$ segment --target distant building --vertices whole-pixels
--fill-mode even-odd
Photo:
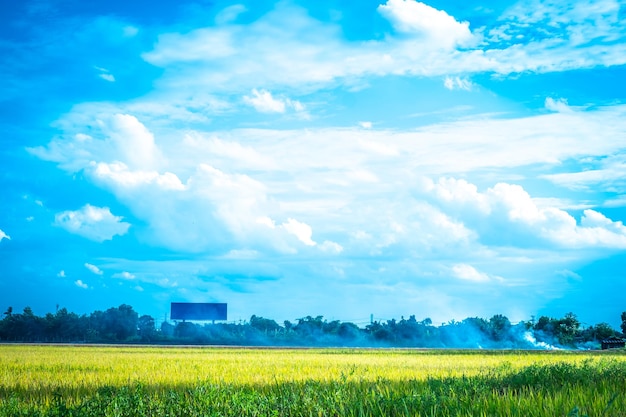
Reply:
[[[626,341],[623,339],[616,337],[612,337],[601,341],[601,349],[603,350],[621,348],[625,348],[626,346]]]

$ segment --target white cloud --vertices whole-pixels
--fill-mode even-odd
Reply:
[[[289,244],[290,239],[284,239],[289,236],[295,237],[298,241],[306,246],[315,246],[318,244],[312,239],[313,233],[313,229],[307,224],[292,218],[278,225],[274,220],[266,216],[261,216],[256,219],[256,223],[263,226],[265,230],[269,229],[275,232],[271,239],[275,248],[284,253],[290,253],[294,254],[298,251]],[[337,243],[329,241],[323,241],[325,242],[317,247],[323,252],[332,253],[339,253],[343,251],[343,247]],[[266,231],[263,235],[267,235]]]
[[[419,35],[425,37],[426,41],[439,47],[450,48],[460,45],[468,45],[474,41],[474,37],[470,31],[468,22],[458,22],[451,16],[444,11],[436,9],[423,3],[412,0],[388,0],[385,4],[378,7],[378,11],[392,23],[395,29],[403,33]]]
[[[339,244],[335,242],[327,240],[326,240],[318,246],[321,251],[326,252],[338,254],[342,252],[343,252],[344,248]]]
[[[387,289],[397,300],[412,292],[398,291],[397,281],[413,282],[419,288],[452,274],[471,283],[527,275],[526,283],[546,277],[545,272],[577,267],[571,264],[623,247],[624,228],[615,211],[601,212],[602,203],[591,199],[600,194],[618,196],[625,170],[619,161],[593,162],[626,150],[626,106],[571,108],[564,99],[547,97],[540,116],[515,117],[510,113],[475,115],[486,100],[491,109],[503,102],[470,81],[515,72],[546,72],[626,63],[626,49],[619,9],[604,2],[537,2],[525,11],[487,19],[498,26],[470,30],[468,23],[448,12],[412,0],[389,0],[377,11],[391,23],[389,31],[369,40],[346,37],[340,20],[323,23],[292,2],[280,2],[265,14],[250,13],[237,23],[245,7],[235,5],[217,14],[214,26],[163,34],[143,59],[162,68],[151,93],[125,103],[78,103],[54,126],[60,133],[47,145],[29,151],[104,189],[133,219],[133,234],[139,242],[201,258],[200,265],[180,273],[173,268],[167,282],[126,265],[106,271],[123,271],[112,276],[171,287],[208,288],[185,277],[210,276],[212,262],[252,271],[260,264],[270,264],[268,276],[289,276],[278,260],[345,278],[364,276],[378,283],[390,278]],[[388,84],[378,81],[387,76],[431,82],[452,90],[474,90],[475,100],[462,111],[474,116],[453,120],[454,112],[439,114],[446,122],[428,125],[428,117],[404,119],[408,102],[377,102],[384,110],[360,113],[369,104],[349,106],[355,91]],[[84,209],[57,214],[57,225],[100,242],[128,232],[129,224],[109,212],[97,221]],[[442,309],[459,298],[425,290],[435,301],[414,297]],[[317,112],[311,123],[301,124],[297,119],[305,112]],[[559,187],[577,185],[589,193],[568,193]],[[253,111],[266,112],[274,119],[273,127]],[[108,69],[94,74],[114,79]],[[135,36],[136,28],[124,29],[126,36]],[[213,26],[210,19],[194,19]],[[306,256],[293,261],[300,250]],[[573,199],[568,207],[562,196]]]
[[[569,105],[567,104],[567,100],[562,98],[560,99],[554,99],[548,96],[545,100],[545,108],[552,111],[565,113],[573,111]]]
[[[75,171],[87,168],[96,161],[113,164],[122,163],[131,169],[149,171],[159,169],[164,159],[155,142],[154,135],[135,116],[119,113],[121,109],[111,104],[94,105],[86,104],[84,110],[80,104],[74,112],[58,121],[58,127],[65,131],[65,136],[57,136],[45,147],[26,148],[29,152],[45,160],[57,162],[64,169]],[[84,131],[91,131],[88,136]]]
[[[543,240],[564,248],[592,248],[596,247],[618,249],[626,248],[626,229],[621,221],[613,221],[597,211],[586,209],[579,222],[565,210],[552,206],[540,206],[522,186],[514,184],[498,183],[483,193],[479,193],[476,187],[463,180],[445,179],[433,187],[425,187],[441,201],[451,205],[447,208],[466,220],[466,226],[480,227],[481,238],[488,241],[502,234],[502,230],[506,230],[509,240],[507,244],[527,245]]]
[[[254,107],[257,111],[266,113],[270,113],[274,112],[279,113],[285,113],[285,102],[281,100],[274,99],[271,93],[265,90],[259,91],[253,88],[252,93],[252,97],[248,96],[244,96],[244,101],[248,104]]]
[[[451,74],[470,74],[490,72],[503,75],[528,71],[547,72],[626,64],[626,43],[621,42],[625,37],[616,3],[599,7],[536,1],[534,7],[522,2],[497,20],[496,27],[478,28],[485,38],[471,32],[467,22],[460,22],[445,11],[411,0],[390,0],[378,7],[378,12],[391,22],[397,33],[388,35],[383,40],[346,41],[338,24],[315,20],[301,8],[282,2],[273,10],[246,25],[245,32],[237,25],[200,28],[187,33],[171,33],[160,36],[153,50],[143,55],[145,60],[168,69],[160,85],[170,91],[226,91],[240,94],[261,85],[270,90],[288,87],[305,91],[315,88],[342,85],[348,88],[356,84],[366,84],[368,78],[393,75],[444,76]],[[257,90],[258,95],[247,96],[266,111],[281,112],[281,104]],[[449,79],[459,88],[471,87],[466,77],[459,77],[459,86],[454,78]],[[536,28],[530,31],[528,19],[537,19]],[[579,9],[589,9],[588,18],[578,13]]]
[[[265,113],[284,113],[289,108],[299,112],[304,111],[304,106],[298,101],[293,101],[287,98],[275,98],[269,91],[253,89],[252,92],[252,96],[244,96],[243,99],[246,104],[250,105],[260,112]]]
[[[64,270],[61,270],[61,272],[60,270],[58,274],[57,272],[57,277],[61,278],[65,278],[66,276],[66,274]]]
[[[9,235],[8,235],[3,231],[0,228],[0,241],[2,241],[4,239],[10,240],[11,239]]]
[[[316,242],[312,240],[312,228],[307,224],[296,220],[290,217],[286,222],[281,225],[287,232],[295,236],[303,243],[308,246],[315,246]]]
[[[80,209],[75,211],[64,211],[55,215],[55,225],[61,227],[71,233],[99,242],[112,239],[116,235],[123,235],[128,231],[130,224],[122,221],[122,217],[112,215],[108,207],[97,207],[87,204]]]
[[[626,249],[626,228],[622,221],[613,221],[595,210],[588,209],[584,211],[580,221],[580,227],[576,228],[574,240],[571,244],[575,246],[594,246],[608,248],[615,248]]]
[[[456,76],[454,77],[446,76],[444,80],[444,87],[450,90],[454,90],[458,89],[462,90],[471,91],[473,86],[472,82],[470,80]]]
[[[265,185],[245,174],[230,174],[204,163],[199,163],[183,185],[175,174],[158,174],[154,172],[132,171],[121,165],[98,164],[92,174],[97,181],[115,193],[122,202],[127,205],[136,217],[151,226],[145,229],[136,229],[138,234],[144,239],[165,247],[194,252],[223,247],[224,243],[236,241],[261,243],[263,239],[255,219],[267,210],[271,203],[267,201]],[[190,156],[195,156],[196,149],[190,148]],[[185,162],[184,169],[189,168]]]
[[[273,230],[283,230],[288,234],[294,236],[302,243],[307,246],[314,246],[318,244],[312,240],[312,228],[307,224],[291,218],[277,226],[273,219],[265,216],[261,216],[256,219],[257,223]],[[328,246],[327,244],[324,249],[331,249],[330,241]],[[293,249],[287,249],[288,252],[293,252]],[[284,243],[281,247],[285,248]]]
[[[94,68],[99,72],[98,76],[106,81],[110,82],[114,82],[116,81],[114,76],[112,75],[108,69],[96,66]]]
[[[259,258],[260,254],[257,250],[243,249],[233,249],[223,256],[224,259],[228,259],[245,260],[255,259]]]
[[[148,135],[149,148],[163,157],[161,169],[134,168],[123,162],[127,150],[115,145],[108,134],[101,140],[95,128],[88,136],[75,133],[88,130],[75,122],[81,120],[90,125],[94,115],[78,113],[69,117],[74,124],[68,137],[54,139],[45,150],[71,172],[83,170],[88,178],[109,191],[145,226],[134,230],[142,240],[154,245],[196,253],[211,249],[227,253],[234,245],[261,252],[276,250],[282,253],[293,253],[298,242],[310,246],[315,240],[305,227],[276,225],[274,232],[267,236],[267,225],[259,224],[256,219],[312,219],[320,243],[330,235],[350,240],[353,232],[360,230],[369,234],[376,243],[370,246],[351,240],[361,253],[379,253],[395,245],[406,249],[412,245],[429,247],[445,233],[444,241],[467,242],[484,232],[464,220],[455,207],[469,207],[466,216],[498,216],[499,221],[522,225],[535,218],[535,225],[546,224],[551,215],[565,224],[573,220],[563,209],[550,211],[529,196],[522,188],[498,186],[489,192],[481,192],[468,179],[475,170],[488,173],[511,169],[523,172],[523,167],[538,164],[560,168],[565,161],[614,154],[626,147],[626,137],[620,133],[625,127],[626,106],[614,106],[567,113],[551,113],[521,118],[483,117],[479,120],[461,120],[406,130],[347,128],[309,128],[305,130],[247,129],[205,132],[188,130],[179,135],[175,126],[157,129]],[[416,189],[430,190],[444,211],[417,204],[412,196]],[[534,228],[526,230],[549,240],[559,240],[552,226],[544,230]],[[385,229],[393,220],[411,229],[415,234]],[[409,219],[403,211],[407,207],[418,207],[422,212]],[[391,220],[376,225],[370,220],[382,213]],[[346,251],[354,251],[345,239],[335,241]],[[613,177],[619,178],[619,161],[614,161]],[[105,127],[114,125],[106,115],[95,119],[106,120]],[[430,237],[419,241],[417,232]],[[136,118],[128,117],[129,123],[135,125]],[[436,183],[423,178],[440,178]],[[126,233],[127,225],[116,234]]]
[[[111,276],[114,278],[116,278],[128,280],[133,280],[137,277],[135,275],[126,271],[124,271],[120,273],[116,273]]]
[[[79,287],[84,289],[88,289],[89,288],[88,285],[81,280],[80,279],[75,281],[75,285]]]
[[[88,270],[94,274],[99,275],[103,275],[103,271],[100,268],[95,265],[89,263],[85,263],[84,265]]]
[[[567,187],[574,190],[584,190],[589,189],[590,186],[595,186],[599,184],[610,184],[611,182],[625,178],[626,166],[620,165],[615,166],[611,166],[604,169],[593,169],[582,171],[563,173],[542,175],[541,177],[549,180],[558,185]]]
[[[116,81],[115,77],[111,74],[107,73],[103,73],[99,74],[99,77],[104,80],[110,82],[114,82]]]
[[[237,19],[239,15],[247,11],[247,9],[244,5],[240,4],[236,4],[231,6],[227,7],[218,13],[215,19],[215,21],[218,25],[222,25],[227,24],[233,22]]]
[[[441,177],[436,184],[426,178],[424,186],[428,191],[432,190],[440,200],[455,204],[463,204],[468,203],[473,206],[481,212],[489,214],[491,210],[487,197],[479,193],[476,185],[470,183],[464,179],[449,178]]]
[[[491,280],[488,275],[482,272],[480,272],[470,265],[466,264],[457,264],[452,267],[452,271],[455,277],[459,279],[468,281],[477,282],[487,282]]]
[[[154,185],[159,188],[164,190],[179,191],[184,190],[186,187],[175,174],[168,172],[161,174],[155,171],[143,171],[139,170],[135,171],[130,170],[124,163],[116,162],[111,164],[103,163],[92,163],[90,168],[92,168],[91,174],[100,181],[124,188],[134,188],[145,185]]]
[[[262,153],[255,149],[254,144],[244,145],[236,140],[231,133],[229,139],[224,139],[214,136],[206,137],[198,132],[190,132],[185,137],[183,143],[186,148],[186,152],[190,154],[196,154],[205,157],[209,155],[216,163],[220,163],[233,169],[251,170],[272,170],[279,166],[279,162],[275,161],[272,155],[266,152]]]
[[[136,117],[126,114],[116,114],[111,117],[109,124],[105,125],[105,133],[107,133],[110,140],[117,146],[119,151],[118,155],[122,156],[122,161],[132,168],[139,169],[151,169],[157,166],[161,157],[160,153],[155,143],[154,136]]]

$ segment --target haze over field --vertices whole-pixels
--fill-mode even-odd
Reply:
[[[607,322],[617,327],[626,305],[626,225],[626,0],[575,1],[557,0],[459,2],[399,0],[242,2],[208,1],[153,2],[29,0],[3,3],[0,30],[0,129],[0,309],[30,306],[39,314],[54,310],[57,304],[83,313],[127,303],[143,313],[163,318],[171,301],[228,302],[230,320],[247,319],[253,314],[280,320],[322,314],[327,318],[357,322],[413,315],[437,322],[505,313],[513,322],[544,314],[559,317],[572,310],[584,324]]]

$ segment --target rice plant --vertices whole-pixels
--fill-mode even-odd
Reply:
[[[624,416],[626,408],[626,357],[623,353],[494,351],[471,351],[320,349],[312,350],[120,347],[20,346],[0,345],[0,416],[371,416]]]

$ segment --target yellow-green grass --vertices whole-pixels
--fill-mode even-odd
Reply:
[[[398,415],[467,416],[472,415],[549,416],[575,414],[578,406],[580,415],[626,416],[626,356],[621,353],[496,351],[372,350],[346,349],[268,349],[54,346],[0,345],[0,415],[142,415],[307,415],[352,415],[375,416]]]

